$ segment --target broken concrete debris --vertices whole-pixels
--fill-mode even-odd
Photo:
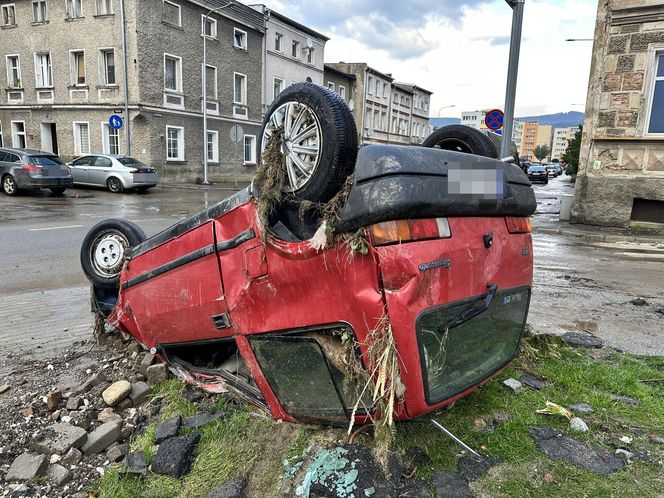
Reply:
[[[181,477],[189,471],[193,458],[193,452],[200,439],[200,433],[196,432],[192,432],[184,436],[178,436],[170,438],[161,443],[153,459],[151,468],[154,473],[168,475],[178,478]]]
[[[498,458],[487,456],[480,458],[478,458],[472,455],[467,455],[459,458],[457,465],[457,472],[468,481],[475,481],[483,476],[493,467],[500,464],[501,462]]]
[[[572,431],[579,432],[588,432],[589,428],[587,424],[586,424],[584,420],[578,417],[575,417],[570,420],[569,426]]]
[[[603,341],[599,338],[586,332],[567,332],[560,337],[568,345],[577,348],[591,348],[598,349],[603,347]]]
[[[108,406],[112,407],[116,405],[125,399],[130,393],[132,389],[132,384],[125,380],[121,380],[114,383],[104,390],[102,394],[102,397],[104,401]]]
[[[121,428],[119,423],[110,421],[101,425],[87,436],[87,440],[81,448],[82,451],[86,456],[94,453],[99,453],[118,440],[121,434]]]
[[[243,476],[239,476],[238,478],[228,481],[219,488],[203,496],[203,498],[242,498],[244,489],[247,483],[247,479]]]
[[[575,412],[583,414],[589,414],[594,412],[594,410],[590,405],[583,403],[580,403],[576,404],[569,405],[566,407],[574,412]]]
[[[144,453],[140,451],[130,452],[127,456],[126,461],[127,467],[126,465],[127,472],[134,474],[145,475],[147,472],[147,461],[146,457]]]
[[[625,404],[634,406],[639,404],[639,401],[635,399],[626,396],[618,395],[611,395],[611,397],[614,401]]]
[[[182,421],[182,426],[186,428],[199,428],[209,424],[217,420],[220,420],[224,418],[224,412],[215,412],[211,413],[207,412],[201,412],[186,418]]]
[[[158,364],[149,366],[146,370],[146,376],[149,383],[153,384],[157,382],[167,380],[168,378],[168,369],[167,365],[163,363]]]
[[[182,419],[180,415],[176,415],[163,422],[157,426],[155,434],[154,441],[157,445],[168,439],[177,436],[179,430],[182,424]]]
[[[44,432],[41,438],[34,441],[31,445],[33,449],[43,454],[48,455],[53,454],[64,455],[72,448],[80,448],[86,441],[88,436],[85,429],[66,423],[58,423],[48,427]]]
[[[61,486],[65,484],[71,480],[72,475],[70,471],[61,465],[56,463],[48,467],[46,471],[46,475],[47,479],[57,486]]]
[[[528,375],[522,375],[519,380],[522,384],[530,388],[535,390],[539,390],[544,388],[548,386],[548,384],[545,380],[536,378]]]
[[[5,481],[26,481],[43,475],[48,465],[47,456],[25,453],[16,458],[11,465],[10,468],[5,477]]]
[[[523,384],[515,379],[511,378],[510,378],[502,382],[504,385],[511,389],[516,393],[517,393],[523,388]]]
[[[56,389],[48,393],[46,402],[47,406],[50,411],[55,411],[61,403],[62,399],[62,394],[60,390]]]

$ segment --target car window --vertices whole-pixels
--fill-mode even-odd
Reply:
[[[133,166],[142,167],[146,165],[140,161],[135,159],[136,158],[128,157],[118,157],[120,158],[116,158],[116,160],[125,166]]]
[[[74,163],[77,166],[91,166],[94,162],[95,156],[85,156],[76,160]]]
[[[28,161],[30,165],[51,166],[56,165],[61,166],[65,163],[57,156],[29,156]]]
[[[6,162],[7,160],[7,153],[0,151],[0,162]]]
[[[7,162],[18,163],[22,163],[20,156],[19,156],[15,154],[8,153],[7,156]]]
[[[112,161],[108,158],[100,156],[97,156],[94,162],[94,166],[99,167],[112,167]]]

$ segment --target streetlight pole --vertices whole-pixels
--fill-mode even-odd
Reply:
[[[513,15],[509,57],[508,74],[507,81],[503,131],[503,138],[501,144],[501,157],[507,157],[511,155],[512,134],[513,128],[515,105],[516,90],[523,20],[523,13],[525,0],[505,0],[513,11]]]
[[[206,30],[210,15],[230,6],[230,2],[222,6],[209,10],[205,16],[203,28],[203,53],[202,76],[202,92],[203,100],[202,104],[203,118],[203,146],[204,152],[203,157],[204,169],[203,184],[209,184],[208,177],[208,151],[207,144],[208,140],[207,129],[207,80],[206,76],[207,68],[207,37]]]
[[[454,105],[448,105],[440,107],[437,113],[437,117],[441,117],[440,114],[443,109],[452,108],[457,107]]]

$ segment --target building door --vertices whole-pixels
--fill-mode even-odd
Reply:
[[[54,147],[54,137],[53,130],[54,124],[50,123],[41,123],[40,127],[41,137],[41,145],[40,149],[43,151],[53,153],[57,153]]]

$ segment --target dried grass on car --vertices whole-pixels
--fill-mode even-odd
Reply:
[[[280,126],[274,130],[269,139],[262,157],[261,165],[257,172],[255,179],[260,189],[260,195],[257,200],[257,209],[260,222],[264,228],[262,232],[264,238],[267,233],[266,227],[269,227],[269,219],[283,200],[285,195],[283,191],[286,183],[285,173],[283,168],[284,158],[281,148],[284,129]]]

